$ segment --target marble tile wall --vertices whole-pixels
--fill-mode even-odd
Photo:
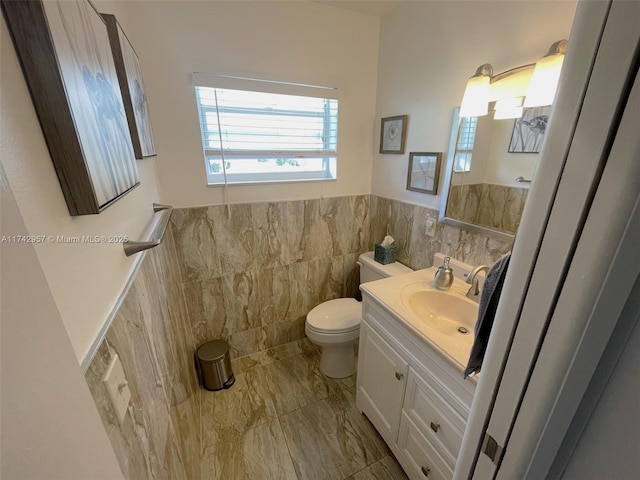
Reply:
[[[441,251],[470,264],[491,263],[511,247],[506,242],[438,223],[435,238],[424,235],[427,215],[437,220],[438,211],[376,196],[370,195],[259,204],[232,205],[230,219],[224,206],[176,209],[162,244],[148,253],[85,376],[126,479],[201,479],[201,454],[216,441],[208,438],[214,433],[247,427],[232,422],[263,424],[263,417],[269,419],[301,407],[294,402],[300,392],[281,392],[263,407],[252,404],[261,401],[240,377],[236,388],[239,406],[247,402],[258,414],[242,418],[209,416],[194,371],[193,356],[198,344],[217,337],[229,341],[235,370],[240,375],[247,366],[270,356],[273,348],[304,338],[304,315],[319,302],[342,296],[357,296],[359,276],[356,261],[359,253],[371,250],[388,232],[399,244],[398,260],[415,269],[432,266],[434,253]],[[101,381],[113,354],[120,356],[133,395],[129,411],[122,425],[118,423]],[[311,412],[308,421],[319,418],[322,412]]]
[[[487,227],[499,231],[513,234],[517,231],[528,192],[528,188],[522,188],[488,184],[455,185],[451,189],[447,210],[448,216],[464,221]]]
[[[438,211],[433,209],[376,196],[370,196],[370,236],[372,243],[379,242],[387,233],[397,241],[399,247],[397,260],[415,270],[432,266],[434,254],[440,252],[472,265],[486,264],[490,265],[511,249],[512,242],[500,240],[491,236],[470,231],[453,226],[437,222],[435,237],[430,237],[425,234],[427,218],[438,220]]]
[[[200,479],[199,461],[201,448],[200,433],[200,410],[197,379],[195,374],[193,356],[195,346],[190,327],[172,235],[167,231],[164,242],[148,252],[105,337],[86,373],[85,377],[125,477],[132,480],[157,479]],[[129,411],[121,425],[118,421],[101,380],[114,354],[121,359],[132,396]]]
[[[369,195],[296,201],[231,205],[229,215],[225,206],[176,209],[171,220],[188,312],[195,341],[199,344],[219,337],[229,342],[232,359],[299,339],[304,337],[304,320],[309,310],[323,301],[344,296],[356,296],[358,292],[358,273],[356,262],[359,253],[369,250]]]

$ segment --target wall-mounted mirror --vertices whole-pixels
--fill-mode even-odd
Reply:
[[[490,116],[460,118],[458,107],[454,112],[439,221],[476,231],[480,231],[504,239],[512,238],[518,227],[533,174],[535,170],[539,151],[543,138],[550,107],[538,107],[525,110],[521,119],[497,120]]]
[[[533,64],[527,64],[494,75],[491,64],[482,64],[468,80],[460,108],[455,109],[439,221],[493,235],[506,240],[512,239],[518,227],[545,133],[551,104],[554,98],[567,44],[566,39],[552,43],[546,55]]]

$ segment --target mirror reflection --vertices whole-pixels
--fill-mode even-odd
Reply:
[[[490,116],[459,118],[459,109],[455,110],[440,220],[474,230],[480,230],[492,233],[499,237],[508,238],[514,234],[519,226],[531,179],[535,170],[539,151],[543,140],[550,106],[525,109],[521,119],[497,120]]]
[[[440,221],[471,230],[477,230],[506,239],[512,238],[519,226],[530,183],[544,138],[551,104],[554,98],[568,42],[564,39],[553,43],[546,54],[534,64],[526,64],[494,75],[492,64],[482,64],[468,80],[460,108],[455,110],[444,186],[445,190],[440,211]]]

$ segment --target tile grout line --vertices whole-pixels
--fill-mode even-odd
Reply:
[[[288,440],[281,422],[280,417],[277,417],[276,421],[277,421],[280,428],[282,432],[283,436],[287,449],[290,459],[292,465],[297,479],[302,480],[302,479],[298,473],[292,452],[291,451]]]
[[[301,405],[290,411],[279,413],[276,407],[275,416],[272,420],[267,420],[246,430],[242,433],[236,432],[237,437],[242,437],[259,427],[277,420],[279,428],[281,429],[288,453],[297,479],[302,480],[302,472],[297,472],[295,459],[291,449],[290,442],[292,439],[288,438],[283,427],[282,419],[286,415],[290,415],[303,409],[321,402],[325,401],[333,395],[336,395],[344,390],[349,390],[353,388],[339,382],[332,384],[332,380],[323,376],[323,380],[326,386],[326,393],[322,398],[318,398],[308,403]],[[275,358],[267,364],[263,364],[259,361],[244,373],[254,369],[262,369],[267,367],[271,364],[282,364],[293,357],[302,357],[307,353],[303,348],[301,351],[283,358]],[[204,438],[203,423],[202,420],[200,425],[201,435],[201,442],[204,444]],[[202,416],[203,401],[201,396],[200,403],[200,411]],[[201,475],[203,474],[202,459],[201,455]],[[314,361],[313,369],[317,369],[317,365]],[[300,347],[300,342],[298,339],[296,342]],[[204,454],[204,445],[202,445],[202,450]],[[368,465],[362,468],[368,468]],[[345,477],[345,479],[349,478],[350,476]],[[314,353],[319,354],[319,352]]]

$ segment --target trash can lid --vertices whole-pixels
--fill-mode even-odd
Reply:
[[[197,356],[202,362],[209,363],[213,362],[218,361],[224,358],[228,353],[229,348],[227,342],[223,340],[215,340],[206,343],[200,346],[197,351]]]

